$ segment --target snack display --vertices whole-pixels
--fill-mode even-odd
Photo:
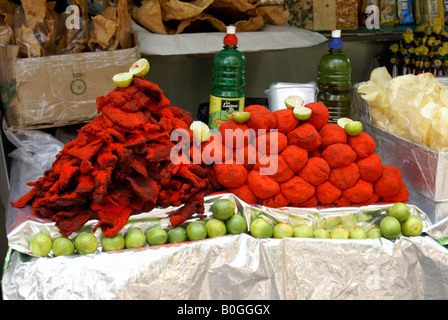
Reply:
[[[392,78],[385,67],[380,67],[372,71],[369,81],[359,86],[358,91],[369,106],[373,125],[436,151],[446,152],[448,148],[448,126],[447,99],[448,89],[444,86],[430,73],[424,73],[416,75],[408,74]]]

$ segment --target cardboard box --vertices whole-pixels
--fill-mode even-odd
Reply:
[[[34,58],[18,58],[18,46],[12,45],[0,46],[0,67],[1,95],[3,110],[8,126],[15,129],[31,129],[55,127],[91,121],[97,116],[96,98],[106,94],[115,88],[112,78],[114,74],[127,71],[132,64],[140,58],[139,48],[137,43],[133,48],[110,51],[91,52],[49,56]]]
[[[290,17],[288,23],[294,26],[310,30],[331,30],[335,29],[344,30],[354,30],[358,28],[358,0],[292,0],[285,2],[285,4],[290,13]]]
[[[413,142],[381,129],[371,124],[371,118],[368,104],[360,95],[357,90],[360,84],[353,85],[352,96],[352,103],[351,118],[360,120],[363,124],[363,131],[371,135],[374,139],[376,143],[376,148],[375,152],[381,157],[383,163],[397,166],[402,171],[402,178],[406,186],[431,201],[438,202],[444,202],[448,201],[448,152],[437,152],[425,146]]]

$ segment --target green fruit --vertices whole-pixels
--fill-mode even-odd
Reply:
[[[386,216],[381,220],[380,225],[380,231],[382,236],[389,239],[393,239],[398,238],[401,232],[401,226],[399,221],[395,218],[390,216]]]
[[[251,112],[240,111],[242,112],[237,112],[232,114],[231,117],[231,119],[238,123],[243,123],[249,120],[251,114],[249,113]]]
[[[301,224],[293,228],[293,237],[300,238],[312,238],[313,236],[313,231],[311,227],[305,224]]]
[[[207,236],[207,230],[204,224],[200,222],[190,222],[186,228],[186,230],[187,236],[190,241],[194,241],[201,240],[205,239]]]
[[[105,251],[121,250],[125,248],[125,238],[119,233],[112,237],[103,237],[102,242],[102,249]]]
[[[61,237],[56,239],[53,243],[53,245],[52,249],[55,256],[69,256],[74,254],[75,250],[75,248],[73,242],[69,238],[63,237]]]
[[[299,107],[295,107],[293,110],[293,115],[296,119],[301,120],[306,120],[310,118],[312,114],[312,110],[310,108],[303,106]]]
[[[138,60],[130,67],[129,72],[130,73],[134,75],[132,76],[143,77],[148,73],[150,69],[150,65],[147,59],[143,58],[142,58]]]
[[[162,245],[166,243],[168,240],[168,235],[166,231],[162,228],[158,227],[154,227],[147,232],[146,236],[146,240],[150,246],[158,245]]]
[[[93,253],[97,250],[98,246],[98,241],[94,234],[93,234],[89,232],[85,232],[78,235],[75,239],[74,245],[79,254],[88,254]]]
[[[341,225],[345,227],[346,229],[350,231],[352,228],[357,226],[357,220],[355,216],[353,215],[347,215],[341,217]]]
[[[363,239],[367,237],[367,235],[365,231],[362,227],[357,226],[357,227],[352,228],[349,233],[349,238],[352,239]]]
[[[225,220],[230,218],[235,212],[235,206],[233,202],[229,199],[219,199],[212,204],[211,210],[213,214],[214,218],[221,220]]]
[[[168,242],[171,243],[178,243],[186,241],[187,237],[186,230],[182,227],[175,227],[177,228],[170,229],[168,232]]]
[[[344,128],[346,133],[350,136],[355,136],[359,135],[362,131],[363,127],[361,122],[359,121],[349,121],[351,122],[346,123]]]
[[[245,232],[247,228],[247,223],[244,217],[240,215],[232,215],[226,222],[226,226],[228,233],[233,234],[240,234]]]
[[[337,124],[343,128],[345,129],[346,124],[353,121],[352,119],[348,118],[343,117],[345,118],[340,118],[337,120]]]
[[[289,109],[293,109],[297,107],[301,107],[304,106],[304,99],[301,97],[297,95],[292,95],[285,98],[284,102],[286,107]]]
[[[133,80],[133,76],[132,74],[128,72],[123,72],[125,73],[120,73],[113,76],[113,81],[116,85],[117,87],[121,88],[125,88],[131,85],[131,84]]]
[[[273,233],[273,228],[271,224],[262,218],[256,218],[250,225],[250,232],[253,237],[258,238],[268,238],[272,237]]]
[[[366,237],[369,238],[379,238],[381,237],[381,233],[379,228],[377,227],[373,227],[375,228],[372,228],[367,232]]]
[[[292,226],[285,222],[281,222],[274,226],[273,231],[273,237],[276,238],[281,239],[287,237],[293,237],[294,232]]]
[[[210,219],[205,225],[207,232],[208,237],[211,238],[222,236],[224,236],[227,232],[226,226],[224,222],[222,220],[216,219]]]
[[[325,239],[330,238],[330,233],[325,229],[316,229],[315,231],[314,229],[313,236],[315,238],[321,238]]]
[[[418,218],[414,216],[411,216],[403,223],[401,228],[403,235],[408,236],[419,236],[421,233],[423,229],[423,225],[422,221]]]
[[[349,237],[349,232],[346,228],[342,226],[339,226],[332,230],[330,234],[330,238],[335,239],[348,239]]]
[[[139,229],[133,229],[126,233],[125,238],[125,244],[126,248],[130,249],[131,248],[137,248],[145,246],[146,242],[146,237],[143,231]]]
[[[33,238],[30,243],[30,249],[33,254],[39,256],[43,257],[48,255],[52,249],[52,241],[50,237],[44,234],[38,234],[33,237]]]
[[[340,216],[335,216],[337,217],[330,217],[326,218],[325,223],[325,229],[330,230],[334,229],[342,223],[342,220]]]
[[[397,202],[399,203],[395,203],[389,210],[388,215],[394,217],[401,223],[403,223],[410,215],[410,208],[405,204],[401,202]]]

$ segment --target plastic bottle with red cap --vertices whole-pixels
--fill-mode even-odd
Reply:
[[[241,52],[237,50],[238,39],[236,35],[234,26],[228,26],[226,34],[223,41],[224,45],[223,49],[217,53],[213,61],[212,84],[212,88],[210,96],[209,117],[209,127],[212,129],[218,129],[220,124],[227,120],[227,114],[244,110],[245,98],[244,89],[245,83],[246,58]]]
[[[346,117],[350,117],[350,113],[351,101],[350,97],[351,83],[351,70],[352,68],[350,60],[343,54],[343,43],[340,30],[333,30],[331,38],[329,42],[329,53],[323,56],[318,64],[317,81],[318,92],[317,95],[317,101],[326,105],[330,114],[329,122],[336,122],[338,118]]]

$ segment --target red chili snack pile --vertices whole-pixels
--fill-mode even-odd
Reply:
[[[379,156],[374,152],[376,147],[374,139],[363,131],[357,136],[348,136],[343,128],[333,123],[328,123],[329,117],[328,109],[322,103],[315,102],[305,105],[313,110],[309,120],[302,121],[296,120],[291,109],[284,109],[271,112],[266,107],[259,105],[248,106],[244,111],[251,112],[250,120],[239,126],[241,136],[245,138],[244,143],[246,150],[255,153],[252,158],[258,161],[254,164],[249,163],[247,154],[242,157],[234,157],[235,162],[231,164],[213,164],[214,170],[224,189],[250,204],[260,204],[270,207],[292,206],[297,207],[315,207],[365,205],[381,202],[391,202],[406,201],[410,195],[402,180],[401,173],[397,167],[383,164]],[[275,171],[262,175],[261,170],[269,167],[274,162],[278,163]],[[277,146],[272,153],[268,142],[277,138]],[[235,125],[230,123],[220,128],[220,132]],[[265,133],[270,129],[277,129],[278,133]],[[251,134],[245,134],[243,130],[252,130]],[[238,152],[234,147],[230,152]],[[248,142],[247,137],[251,137]]]
[[[131,215],[149,211],[156,207],[182,206],[177,210],[172,212],[170,218],[173,228],[195,215],[204,213],[203,197],[221,188],[215,179],[214,170],[208,165],[173,163],[170,159],[170,152],[177,142],[170,140],[170,134],[175,129],[184,129],[190,135],[184,139],[190,144],[193,136],[189,128],[193,120],[187,112],[177,107],[170,107],[170,102],[156,84],[139,77],[134,77],[133,84],[126,88],[116,88],[104,97],[97,98],[97,109],[99,116],[79,130],[77,138],[66,144],[57,156],[51,168],[37,181],[27,184],[34,187],[16,202],[11,204],[15,207],[24,207],[29,204],[35,216],[54,220],[62,235],[67,236],[78,230],[88,221],[94,219],[100,220],[94,229],[101,228],[106,237],[113,237],[125,225]]]

